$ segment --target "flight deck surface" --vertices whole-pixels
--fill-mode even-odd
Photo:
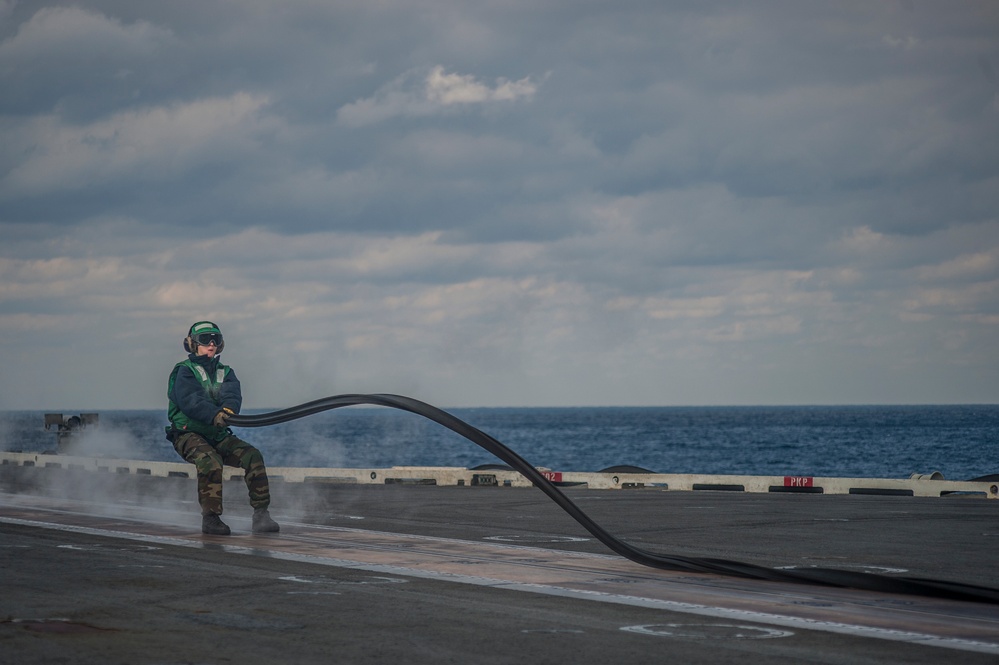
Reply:
[[[360,486],[274,482],[272,513],[282,525],[281,534],[251,535],[242,483],[226,481],[226,520],[234,530],[231,537],[202,535],[192,479],[115,477],[88,489],[94,474],[69,470],[0,468],[0,523],[5,591],[0,612],[0,660],[38,664],[73,654],[74,662],[259,662],[279,658],[284,662],[478,661],[483,662],[608,662],[623,658],[680,659],[684,662],[939,662],[959,656],[962,662],[994,662],[999,653],[999,608],[994,605],[649,569],[613,554],[535,489],[492,487]],[[568,490],[571,499],[603,526],[631,544],[667,554],[720,558],[775,567],[821,566],[997,586],[998,502],[979,499],[667,492],[652,490]]]

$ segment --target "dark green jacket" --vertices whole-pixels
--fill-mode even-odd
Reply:
[[[202,435],[211,441],[219,441],[232,432],[226,427],[217,427],[211,423],[223,406],[239,414],[242,400],[240,383],[232,369],[221,363],[218,357],[212,358],[190,354],[188,359],[177,364],[171,373],[168,388],[168,418],[171,424],[167,427],[168,439],[180,431],[191,431]]]

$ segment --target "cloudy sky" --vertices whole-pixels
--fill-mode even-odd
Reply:
[[[527,0],[41,1],[0,1],[0,409],[165,409],[165,383],[189,324],[206,317],[220,324],[248,406],[268,409],[347,392],[398,392],[442,406],[998,403],[999,388],[999,2],[982,1],[774,2]]]

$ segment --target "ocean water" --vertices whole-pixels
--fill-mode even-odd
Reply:
[[[493,436],[534,465],[558,471],[598,471],[615,465],[631,465],[661,473],[738,474],[905,478],[914,473],[940,472],[949,480],[965,480],[999,472],[999,405],[949,405],[941,406],[884,406],[472,408],[449,409],[452,414]],[[269,466],[376,468],[395,466],[474,466],[500,463],[494,456],[441,426],[413,414],[377,407],[348,407],[269,427],[236,429],[235,433],[261,449]],[[77,442],[81,454],[161,461],[180,460],[162,434],[166,421],[165,410],[100,412],[100,426],[82,431]],[[0,411],[0,451],[50,452],[56,448],[55,433],[44,429],[44,411]]]

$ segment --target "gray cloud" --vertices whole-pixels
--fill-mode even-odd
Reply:
[[[999,308],[999,92],[995,75],[999,11],[989,2],[805,5],[798,3],[465,3],[266,2],[142,4],[94,0],[76,3],[0,2],[0,352],[5,371],[0,408],[160,406],[164,380],[190,320],[210,316],[222,323],[251,404],[278,406],[336,392],[412,392],[443,404],[578,404],[997,401]]]

